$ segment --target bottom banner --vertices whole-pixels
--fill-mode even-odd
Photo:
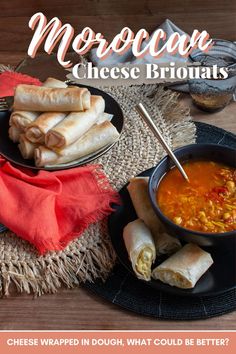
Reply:
[[[165,354],[188,353],[190,349],[192,353],[225,353],[236,353],[236,333],[232,332],[168,332],[112,331],[108,332],[104,331],[100,331],[60,332],[36,332],[0,332],[0,343],[1,353],[7,354],[46,353],[73,353],[86,352],[86,354],[94,353],[103,354],[114,353],[116,354],[128,352],[129,354],[146,353],[146,354],[153,353],[158,351]]]

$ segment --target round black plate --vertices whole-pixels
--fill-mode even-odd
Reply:
[[[236,269],[235,265],[236,259],[236,243],[229,245],[228,249],[205,248],[212,256],[214,263],[206,273],[201,278],[193,289],[181,289],[167,285],[157,280],[152,280],[148,282],[140,280],[139,281],[149,285],[158,290],[161,291],[172,294],[186,296],[206,296],[215,295],[225,291],[236,287]],[[131,221],[135,220],[137,217],[130,198],[126,185],[121,189],[120,194],[122,201],[122,206],[115,206],[115,212],[112,213],[109,218],[108,223],[110,237],[114,248],[121,263],[135,276],[130,263],[123,239],[123,228]],[[150,176],[154,168],[152,168],[139,174],[143,176]],[[155,267],[167,258],[163,256],[158,259],[154,266]]]
[[[88,158],[73,164],[73,163],[60,166],[52,167],[36,167],[33,160],[27,160],[22,157],[16,143],[14,143],[9,139],[8,135],[10,111],[0,112],[0,154],[10,161],[20,166],[38,170],[40,169],[47,170],[58,170],[71,168],[86,164],[101,156],[107,152],[115,143],[112,144],[106,147],[102,150],[94,154]],[[105,101],[105,112],[113,115],[112,122],[120,134],[123,128],[124,119],[122,111],[118,103],[108,94],[98,89],[89,86],[81,85],[75,85],[78,86],[87,87],[92,95],[99,95],[103,97]]]

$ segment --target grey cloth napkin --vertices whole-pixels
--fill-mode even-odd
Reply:
[[[104,60],[99,59],[96,54],[96,49],[91,50],[90,59],[94,65],[98,67],[119,65],[120,64],[130,64],[135,65],[149,63],[157,63],[157,64],[173,62],[178,62],[183,63],[192,62],[191,58],[184,58],[178,54],[172,55],[165,53],[162,57],[158,58],[154,58],[149,53],[140,59],[136,58],[132,53],[131,47],[125,54],[121,55],[114,53]],[[220,41],[219,45],[214,46],[211,51],[210,55],[224,58],[224,56],[231,56],[234,60],[235,64],[235,73],[236,71],[236,42],[233,42],[221,40]],[[186,33],[167,18],[157,29],[162,29],[166,32],[167,39],[175,32],[177,32],[181,35]],[[185,82],[181,83],[174,84],[168,85],[173,87],[176,91],[189,92],[189,88],[186,80]],[[227,79],[227,85],[236,85],[236,76],[235,74]],[[165,43],[162,39],[159,43],[159,49]],[[142,50],[148,42],[149,41],[145,41],[142,45]],[[150,41],[153,35],[153,33],[149,40]],[[199,52],[197,49],[195,53]]]
[[[119,54],[113,52],[109,57],[104,60],[99,59],[96,54],[96,49],[92,49],[90,55],[90,59],[95,66],[111,66],[119,64],[130,64],[135,65],[147,63],[159,63],[175,61],[182,62],[186,62],[188,59],[181,57],[178,53],[174,57],[166,52],[161,58],[155,58],[148,54],[143,57],[144,58],[139,59],[135,57],[132,53],[131,47],[126,53],[122,55],[117,55]],[[172,22],[168,18],[156,29],[163,29],[167,36],[167,40],[174,32],[178,32],[181,35],[186,33],[178,27]],[[143,49],[151,39],[153,35],[153,33],[148,41],[144,41],[141,48]],[[161,48],[165,41],[160,40],[158,48]]]

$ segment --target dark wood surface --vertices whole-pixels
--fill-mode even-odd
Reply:
[[[128,26],[135,32],[142,27],[146,28],[148,31],[152,31],[167,18],[173,21],[178,26],[190,34],[195,28],[199,30],[207,30],[212,38],[222,38],[230,40],[236,40],[236,0],[217,1],[213,0],[200,0],[196,1],[188,0],[119,0],[49,0],[43,0],[39,1],[29,0],[1,0],[0,5],[0,47],[1,55],[9,53],[9,63],[17,64],[20,53],[25,54],[33,34],[28,25],[30,17],[37,12],[42,12],[47,16],[48,20],[55,16],[59,17],[62,23],[69,23],[75,28],[75,34],[79,33],[84,27],[88,26],[92,27],[94,31],[103,33],[105,37],[109,40],[125,26]],[[11,55],[13,53],[17,54],[15,58]],[[43,51],[42,45],[39,50]]]
[[[92,294],[85,289],[81,289],[66,290],[68,289],[60,290],[56,295],[45,295],[36,299],[26,295],[18,295],[8,298],[0,299],[0,329],[3,330],[99,330],[195,330],[229,330],[236,329],[236,312],[210,319],[197,321],[170,321],[158,320],[138,315],[120,308]]]

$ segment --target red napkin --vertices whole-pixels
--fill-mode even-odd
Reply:
[[[43,84],[37,79],[30,76],[14,72],[8,71],[6,71],[0,74],[0,97],[13,96],[14,94],[15,87],[20,84],[30,84],[40,86]]]
[[[61,250],[73,239],[79,236],[90,224],[102,219],[112,211],[110,203],[119,203],[119,194],[112,189],[100,166],[96,165],[75,168],[67,170],[51,172],[41,170],[35,173],[27,169],[19,169],[14,167],[0,156],[0,222],[6,226],[20,237],[32,243],[38,250],[41,254],[51,250]]]

